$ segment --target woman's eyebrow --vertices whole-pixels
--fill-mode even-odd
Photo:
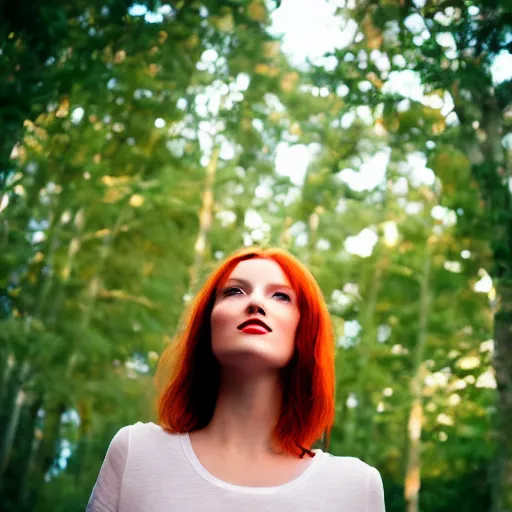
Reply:
[[[231,281],[235,281],[245,286],[251,287],[251,283],[248,281],[244,279],[238,278],[230,278],[225,282],[227,283]],[[293,288],[283,283],[269,283],[268,286],[274,288],[285,288],[293,291]]]

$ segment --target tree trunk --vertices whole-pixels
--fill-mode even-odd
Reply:
[[[404,494],[407,505],[407,512],[419,512],[419,493],[421,485],[421,437],[423,418],[423,407],[422,392],[424,376],[424,365],[423,361],[428,330],[428,323],[430,300],[429,284],[430,278],[431,258],[427,244],[422,274],[420,278],[419,325],[417,340],[413,360],[413,375],[411,381],[411,394],[412,404],[409,416],[408,427],[408,452]]]
[[[318,234],[318,230],[320,222],[320,216],[323,212],[323,208],[318,205],[310,215],[308,221],[309,230],[308,237],[308,249],[305,254],[304,264],[309,266],[311,261],[311,257],[316,248]],[[319,444],[319,446],[324,452],[328,452],[330,443],[331,431],[327,428],[323,434]],[[287,236],[289,237],[288,229],[282,234],[282,240],[285,241]]]
[[[24,454],[23,453],[22,464],[19,473],[18,502],[22,510],[27,510],[30,497],[30,478],[33,468],[39,442],[39,437],[36,430],[37,416],[39,410],[43,403],[43,399],[39,398],[27,407],[27,417],[25,418],[26,426],[25,430],[27,437],[30,441]]]
[[[497,435],[497,450],[494,462],[493,487],[493,512],[512,512],[512,279],[506,283],[503,279],[497,289],[501,302],[501,308],[495,316],[495,341],[494,364],[496,375],[498,394]]]
[[[5,403],[3,409],[3,416],[5,422],[3,425],[2,436],[0,440],[0,482],[7,466],[14,438],[18,424],[20,411],[25,399],[25,394],[22,388],[28,373],[29,367],[28,362],[17,363],[17,367],[13,372],[11,376],[9,388]]]
[[[511,346],[512,324],[512,270],[511,265],[512,243],[512,199],[508,187],[508,179],[510,175],[502,143],[502,133],[503,115],[495,97],[490,94],[482,106],[481,111],[482,121],[481,126],[485,136],[483,142],[478,143],[474,138],[471,126],[463,127],[461,145],[471,159],[473,175],[478,184],[485,207],[484,213],[487,217],[493,256],[493,267],[490,273],[497,292],[497,306],[494,319],[495,327],[494,339],[495,343],[494,364],[496,375],[498,398],[498,410],[496,426],[497,448],[492,469],[493,493],[492,512],[512,512],[512,415],[512,350]]]
[[[203,264],[208,234],[211,228],[213,216],[214,193],[215,175],[217,170],[220,148],[218,145],[213,148],[211,157],[206,170],[206,175],[205,184],[202,196],[202,207],[199,216],[199,230],[194,249],[195,256],[193,265],[190,270],[190,276],[189,293],[193,293]]]
[[[1,364],[0,371],[0,432],[2,431],[2,427],[5,423],[5,420],[2,420],[3,416],[4,406],[4,401],[6,398],[8,391],[8,387],[12,370],[14,365],[14,356],[7,349],[3,352],[3,356],[0,363]]]

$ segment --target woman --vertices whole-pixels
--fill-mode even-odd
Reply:
[[[355,458],[333,456],[319,449],[308,449],[332,426],[334,415],[334,345],[329,315],[320,290],[312,275],[299,261],[284,250],[249,248],[230,256],[210,277],[193,302],[184,330],[162,355],[157,372],[157,381],[161,388],[158,404],[159,424],[140,423],[122,428],[112,440],[87,507],[88,512],[280,511],[320,511],[381,512],[385,511],[382,481],[378,471]]]

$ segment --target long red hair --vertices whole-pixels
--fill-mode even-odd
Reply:
[[[191,304],[183,329],[164,351],[159,361],[156,374],[156,381],[159,392],[157,407],[159,423],[164,430],[171,433],[185,433],[205,427],[212,419],[219,387],[219,365],[212,352],[211,341],[210,318],[217,290],[222,286],[240,261],[256,258],[272,259],[280,265],[297,294],[300,318],[296,333],[295,350],[292,360],[282,371],[283,398],[281,410],[273,432],[273,437],[284,451],[304,456],[304,447],[309,447],[331,428],[334,420],[334,344],[331,320],[319,286],[308,269],[287,251],[275,248],[265,249],[251,247],[240,250],[230,256],[212,273]]]

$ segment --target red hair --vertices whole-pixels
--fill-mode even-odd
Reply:
[[[185,433],[205,427],[212,418],[218,393],[220,369],[211,349],[210,318],[218,288],[222,286],[239,262],[254,258],[273,259],[283,270],[297,294],[300,318],[296,333],[295,350],[292,359],[282,372],[283,399],[280,413],[273,432],[273,437],[284,451],[304,456],[305,447],[309,447],[331,429],[334,418],[334,342],[331,321],[321,290],[309,270],[287,251],[273,248],[263,249],[253,247],[240,250],[228,257],[210,276],[195,298],[188,313],[184,328],[164,351],[158,364],[155,381],[160,390],[157,405],[159,423],[164,430],[171,433]]]

